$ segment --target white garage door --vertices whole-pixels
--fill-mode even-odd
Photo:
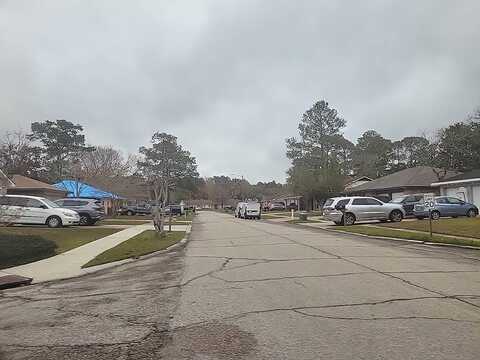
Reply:
[[[465,188],[463,187],[448,187],[450,188],[446,188],[445,195],[453,197],[458,198],[465,201],[467,200],[467,193]]]
[[[476,206],[480,208],[480,184],[478,185],[474,185],[473,188],[473,201]]]

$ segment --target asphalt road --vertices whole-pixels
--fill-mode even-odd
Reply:
[[[187,247],[168,254],[160,255],[72,280],[56,282],[3,292],[0,299],[0,359],[305,359],[436,359],[478,359],[480,352],[480,251],[437,247],[335,234],[315,229],[235,219],[231,216],[205,211],[197,217]]]

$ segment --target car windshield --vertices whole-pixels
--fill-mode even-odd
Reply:
[[[50,207],[53,208],[59,208],[60,206],[56,203],[48,199],[44,198],[41,199],[41,200]]]

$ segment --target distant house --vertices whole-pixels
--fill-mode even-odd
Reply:
[[[101,189],[95,187],[90,184],[76,180],[64,180],[60,182],[53,185],[54,186],[67,192],[67,197],[91,198],[101,200],[106,214],[110,215],[114,214],[116,210],[124,200],[121,196],[115,193],[111,192]]]
[[[349,181],[348,179],[344,187],[344,191],[347,192],[356,187],[360,185],[364,184],[373,180],[369,177],[365,176],[360,176],[356,177],[350,177]]]
[[[144,179],[138,176],[117,176],[113,177],[97,177],[88,179],[88,183],[94,186],[119,195],[121,197],[129,202],[138,203],[146,202],[155,198],[154,197]]]
[[[59,189],[52,185],[21,175],[14,175],[10,178],[14,186],[9,186],[7,189],[7,194],[26,195],[44,197],[49,199],[54,200],[65,197],[67,193],[65,190]]]
[[[67,197],[93,198],[96,199],[116,199],[121,197],[116,194],[97,188],[89,184],[80,181],[74,180],[63,180],[53,185],[57,188],[67,192]]]
[[[431,184],[459,174],[456,172],[443,170],[426,166],[419,166],[421,167],[408,168],[374,180],[365,183],[346,190],[346,193],[350,195],[369,196],[375,196],[387,200],[407,194],[422,193],[428,193],[439,194],[439,188]]]
[[[438,181],[431,184],[431,186],[439,190],[440,195],[456,197],[468,202],[473,203],[478,207],[480,207],[480,168],[472,171],[454,176],[442,181]]]
[[[274,198],[263,202],[270,203],[282,203],[287,207],[293,208],[297,210],[300,210],[303,206],[302,200],[302,196],[288,195],[280,195],[282,196],[277,196]]]

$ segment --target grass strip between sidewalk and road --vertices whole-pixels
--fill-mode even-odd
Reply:
[[[265,214],[261,214],[261,218],[267,220],[276,219],[280,219],[285,218],[290,216],[288,215],[289,216],[285,215],[286,216],[281,215]]]
[[[53,229],[42,227],[0,227],[0,269],[21,265],[47,258],[59,254],[120,231],[119,229],[101,228],[81,228],[77,227]]]
[[[130,258],[134,258],[154,252],[165,249],[183,239],[185,235],[185,231],[175,231],[166,233],[166,236],[161,236],[154,230],[147,230],[100,254],[86,264],[82,266],[83,268],[87,267],[94,266]]]
[[[286,223],[293,224],[313,223],[317,223],[321,222],[321,221],[310,219],[304,220],[296,219],[292,219],[294,220],[290,220],[286,221]]]
[[[152,221],[152,220],[145,219],[147,220],[131,220],[117,219],[119,220],[113,219],[107,219],[99,221],[95,224],[98,225],[134,225],[132,226],[146,224]]]
[[[480,247],[480,240],[459,238],[457,237],[445,236],[437,234],[434,234],[431,240],[429,233],[406,231],[398,230],[394,229],[361,225],[355,225],[353,226],[337,226],[331,229],[334,230],[339,230],[355,234],[392,238],[396,238],[421,241],[425,242],[440,243],[469,246]]]
[[[448,218],[432,221],[432,227],[434,233],[463,237],[480,238],[480,218]],[[429,232],[429,219],[424,220],[412,221],[404,221],[396,223],[387,223],[380,225],[382,226],[392,228],[414,230],[418,231]]]

